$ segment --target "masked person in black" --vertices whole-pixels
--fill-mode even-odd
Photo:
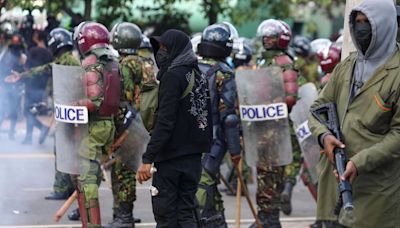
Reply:
[[[142,158],[144,164],[138,169],[137,180],[141,183],[151,177],[151,171],[152,162],[157,170],[154,174],[151,190],[154,216],[158,227],[197,227],[194,216],[195,206],[195,195],[201,172],[201,154],[209,150],[212,138],[210,104],[207,81],[204,75],[199,73],[198,63],[188,36],[181,31],[172,29],[165,32],[162,36],[151,38],[157,64],[160,69],[157,76],[160,81],[160,87],[158,99],[158,107],[155,126],[151,139]]]

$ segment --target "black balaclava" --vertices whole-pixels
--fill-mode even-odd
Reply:
[[[159,68],[159,71],[157,75],[157,79],[160,80],[163,74],[170,68],[176,66],[182,65],[186,65],[197,66],[197,58],[193,52],[189,37],[181,31],[174,29],[169,29],[160,36],[155,36],[150,38],[150,42],[152,45],[156,58],[156,62]],[[160,48],[160,43],[166,47],[167,51]],[[192,53],[188,53],[189,50]]]
[[[372,36],[371,24],[369,23],[355,23],[354,32],[354,34],[355,38],[363,53],[364,54],[365,54],[371,42]]]
[[[169,56],[166,50],[164,49],[159,49],[156,55],[155,60],[156,58],[156,63],[159,67],[160,68],[167,66],[170,62],[169,60]]]

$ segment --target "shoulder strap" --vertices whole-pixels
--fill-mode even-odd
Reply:
[[[199,73],[194,69],[193,68],[192,72],[188,85],[180,98],[180,100],[184,99],[193,89],[195,82],[195,73]]]

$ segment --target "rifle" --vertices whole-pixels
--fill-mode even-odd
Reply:
[[[343,137],[340,129],[340,125],[337,113],[336,103],[326,103],[315,108],[311,109],[311,114],[322,124],[327,127],[332,134],[340,141],[343,142]],[[347,211],[353,210],[354,208],[352,201],[352,189],[349,181],[340,179],[338,188],[339,194],[339,199],[334,211],[335,214],[338,215],[342,207]],[[339,176],[343,175],[345,171],[347,161],[346,157],[345,152],[342,148],[334,148],[335,167],[338,172]]]

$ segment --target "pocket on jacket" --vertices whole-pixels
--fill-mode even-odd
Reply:
[[[392,108],[391,104],[385,103],[381,96],[377,92],[372,98],[370,104],[365,113],[360,120],[360,123],[371,132],[377,134],[384,134],[388,132],[390,128],[390,123],[393,115]]]

